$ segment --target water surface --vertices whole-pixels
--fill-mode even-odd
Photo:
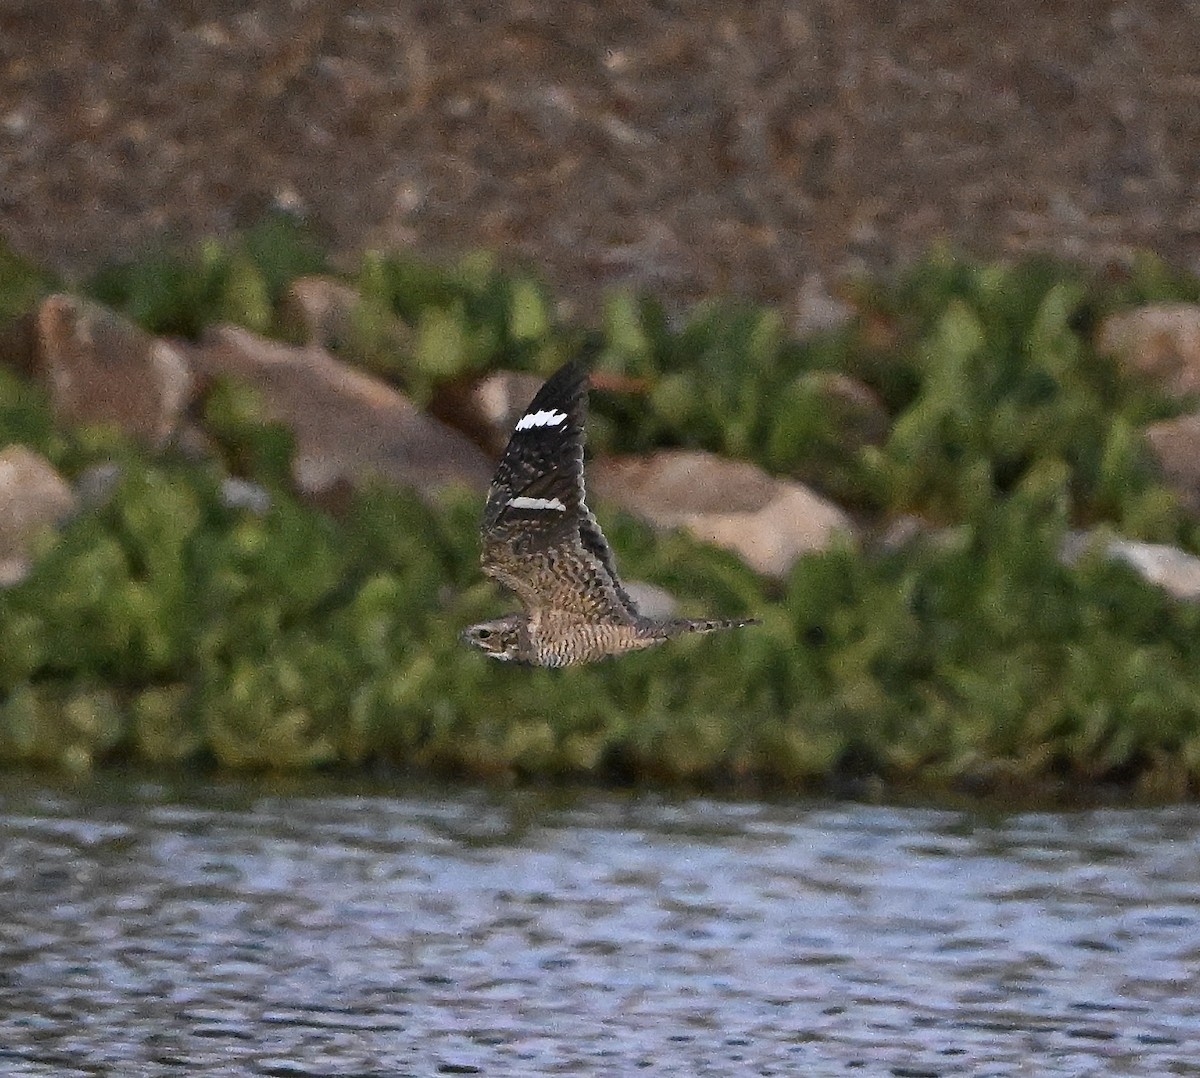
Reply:
[[[316,783],[286,790],[251,784],[172,789],[148,781],[62,787],[0,778],[0,1074],[18,1076],[570,1074],[1200,1075],[1200,808],[976,816],[968,812],[827,803],[765,804],[592,794],[572,797],[465,790],[395,792]]]

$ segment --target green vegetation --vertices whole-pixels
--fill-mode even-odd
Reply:
[[[658,538],[629,518],[600,514],[626,575],[665,585],[691,610],[762,616],[761,629],[664,648],[592,668],[552,671],[505,668],[458,644],[459,628],[507,607],[477,565],[478,498],[450,490],[436,506],[384,489],[364,492],[336,518],[300,502],[290,489],[288,432],[259,422],[253,399],[237,387],[217,386],[204,405],[214,459],[204,464],[145,453],[97,432],[57,430],[37,388],[6,372],[0,379],[0,442],[32,445],[71,478],[97,463],[117,461],[121,476],[109,500],[80,514],[44,552],[29,579],[0,593],[0,762],[82,768],[112,760],[284,769],[381,761],[406,768],[476,776],[801,784],[856,777],[945,788],[1040,788],[1050,781],[1135,783],[1160,795],[1200,790],[1200,608],[1175,602],[1126,567],[1093,555],[1068,568],[1058,555],[1067,528],[1100,525],[1126,537],[1170,542],[1200,553],[1197,523],[1154,476],[1139,431],[1183,406],[1125,378],[1091,347],[1092,326],[1106,312],[1149,300],[1198,298],[1200,286],[1148,260],[1118,283],[1045,262],[991,267],[938,254],[895,283],[860,285],[854,324],[806,342],[791,339],[777,313],[744,305],[707,303],[676,327],[652,299],[613,295],[598,330],[557,326],[546,287],[476,255],[449,269],[372,254],[352,280],[362,299],[340,351],[428,401],[444,381],[500,366],[548,372],[585,342],[599,350],[598,368],[625,376],[632,391],[594,393],[591,442],[598,451],[693,445],[757,462],[773,474],[800,477],[848,504],[881,530],[901,512],[945,529],[893,549],[838,549],[802,560],[784,582],[760,579],[732,556],[677,534]],[[107,269],[83,288],[156,332],[193,335],[220,319],[284,337],[279,303],[293,277],[324,267],[319,250],[287,224],[274,221],[236,245]],[[51,283],[2,255],[0,312],[19,314]],[[220,485],[227,474],[250,477],[272,493],[267,512],[227,506]],[[876,400],[847,400],[837,379],[849,374]]]

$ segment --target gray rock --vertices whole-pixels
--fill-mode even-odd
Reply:
[[[77,476],[74,483],[74,492],[80,506],[87,509],[97,509],[108,503],[118,487],[123,476],[123,468],[118,464],[109,462],[92,465]]]
[[[33,548],[43,535],[65,519],[74,511],[76,500],[70,486],[43,457],[23,446],[13,445],[0,452],[0,586],[8,587],[21,581],[30,571]]]
[[[1164,480],[1193,512],[1200,513],[1200,413],[1191,413],[1155,423],[1145,430],[1147,441],[1157,461]]]
[[[789,327],[794,335],[801,338],[842,327],[854,317],[855,312],[851,306],[831,292],[820,274],[811,272],[805,275],[793,297]]]
[[[1118,538],[1102,538],[1090,533],[1075,532],[1069,535],[1063,543],[1062,558],[1068,564],[1072,564],[1098,543],[1103,544],[1103,551],[1106,557],[1124,562],[1133,568],[1146,580],[1161,587],[1175,598],[1184,601],[1200,600],[1200,558],[1170,545],[1149,543]]]
[[[1099,351],[1115,356],[1126,368],[1152,378],[1169,392],[1180,395],[1200,392],[1200,306],[1180,303],[1152,305],[1110,316],[1101,323],[1096,334],[1096,346]]]
[[[228,326],[210,330],[199,345],[189,348],[188,357],[198,378],[205,382],[224,375],[258,390],[269,418],[289,426],[296,439],[295,479],[302,493],[319,498],[347,483],[354,488],[375,478],[428,495],[452,482],[483,491],[491,480],[492,464],[470,440],[417,409],[408,399],[381,380],[338,361],[318,346],[294,347],[263,339],[242,329]]]
[[[245,510],[257,516],[267,515],[272,506],[272,498],[270,492],[258,484],[236,477],[228,477],[222,480],[220,490],[222,504],[227,508]]]
[[[931,535],[936,535],[945,529],[932,530],[922,518],[914,514],[905,513],[889,519],[876,538],[876,543],[882,551],[895,551],[929,539]]]
[[[112,424],[131,437],[155,448],[169,440],[190,398],[191,383],[186,362],[174,347],[150,336],[133,323],[97,304],[62,293],[45,298],[37,314],[35,372],[46,387],[57,418],[71,424]]]
[[[1125,369],[1154,380],[1166,392],[1180,396],[1200,394],[1200,305],[1165,302],[1111,315],[1101,323],[1096,334],[1096,347],[1102,352],[1113,355]],[[1158,462],[1164,479],[1192,511],[1200,513],[1200,412],[1159,421],[1146,429],[1147,441]]]
[[[612,502],[661,529],[684,527],[702,540],[733,551],[758,572],[776,577],[786,574],[801,555],[824,549],[839,539],[854,540],[853,526],[845,513],[801,484],[774,479],[751,464],[726,460],[702,451],[662,451],[647,457],[603,460],[592,466],[591,486],[598,498]]]

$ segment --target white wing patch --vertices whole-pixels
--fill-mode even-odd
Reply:
[[[539,510],[549,510],[565,512],[567,506],[558,498],[543,498],[523,496],[516,496],[507,502],[508,506],[516,509]]]
[[[516,423],[515,431],[522,431],[534,428],[558,426],[565,422],[568,417],[566,413],[554,410],[543,410],[526,414]]]

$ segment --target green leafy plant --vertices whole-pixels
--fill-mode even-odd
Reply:
[[[757,630],[656,650],[592,668],[551,671],[506,668],[458,645],[460,626],[506,609],[506,601],[477,571],[478,496],[450,491],[436,504],[380,488],[363,490],[336,516],[301,502],[292,491],[290,433],[265,422],[252,394],[227,382],[212,387],[198,415],[213,451],[204,462],[151,454],[106,434],[57,429],[39,390],[0,370],[0,439],[35,447],[72,479],[99,463],[116,475],[109,492],[76,514],[23,582],[0,592],[0,762],[82,769],[115,759],[242,768],[298,769],[381,761],[434,773],[627,781],[816,783],[866,777],[946,788],[1042,788],[1048,783],[1134,782],[1176,795],[1200,789],[1200,608],[1177,602],[1095,548],[1070,566],[1060,556],[1068,530],[1087,526],[1198,550],[1195,524],[1151,468],[1140,431],[1180,407],[1095,354],[1090,335],[1097,317],[1135,301],[1197,298],[1196,281],[1147,260],[1116,282],[1043,261],[986,266],[938,252],[897,281],[860,284],[853,323],[810,341],[791,340],[778,314],[742,303],[708,302],[675,323],[652,297],[611,295],[597,330],[558,325],[547,287],[480,254],[443,269],[407,257],[366,255],[356,276],[361,306],[340,355],[392,377],[418,400],[498,365],[546,373],[586,342],[598,353],[591,442],[597,453],[690,445],[740,457],[834,493],[881,530],[898,511],[918,514],[926,528],[910,541],[884,548],[842,546],[802,559],[784,582],[760,579],[732,555],[598,508],[625,575],[669,588],[686,609],[761,616]],[[205,244],[196,255],[151,258],[97,276],[89,290],[156,332],[194,335],[219,319],[274,333],[279,300],[295,276],[325,267],[318,248],[278,221],[231,245]],[[36,301],[41,280],[0,273],[0,313]],[[230,474],[262,487],[266,498],[247,508],[229,503],[221,484]]]

